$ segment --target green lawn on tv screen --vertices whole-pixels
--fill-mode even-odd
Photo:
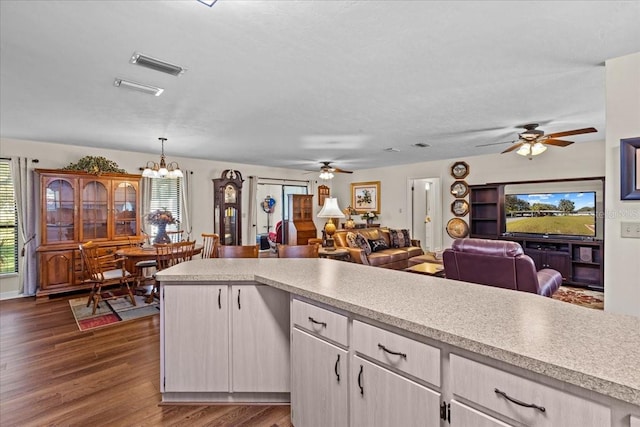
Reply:
[[[507,219],[507,232],[525,233],[577,235],[593,236],[595,232],[594,217],[586,215],[578,216],[551,216]]]

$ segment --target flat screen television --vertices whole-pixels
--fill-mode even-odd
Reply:
[[[505,195],[505,220],[507,233],[517,235],[548,235],[584,237],[596,237],[596,192],[562,192],[556,192],[509,194]]]

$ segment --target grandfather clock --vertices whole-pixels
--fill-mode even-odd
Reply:
[[[241,216],[242,186],[243,180],[240,172],[235,170],[224,170],[221,175],[221,178],[213,179],[214,187],[214,232],[220,236],[220,245],[242,245],[241,229],[242,231]]]

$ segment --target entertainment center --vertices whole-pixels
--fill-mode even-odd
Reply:
[[[500,239],[518,242],[533,260],[537,269],[551,268],[560,272],[563,278],[563,283],[602,291],[604,287],[604,250],[603,243],[604,177],[559,180],[495,183],[470,186],[470,236],[475,238]],[[548,202],[528,204],[525,200],[525,194],[532,199],[546,200]],[[524,231],[514,232],[516,221]],[[557,224],[580,223],[573,228]],[[588,205],[579,207],[582,196]],[[519,207],[514,206],[514,199],[521,203]],[[522,228],[523,223],[531,229]]]

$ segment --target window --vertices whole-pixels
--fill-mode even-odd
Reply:
[[[159,209],[167,210],[171,212],[173,216],[179,223],[166,226],[168,231],[179,230],[180,224],[182,220],[182,186],[183,180],[180,178],[176,179],[164,178],[162,179],[151,179],[151,194],[150,211],[153,212]],[[148,223],[150,237],[152,242],[157,233],[157,226]]]
[[[17,251],[18,241],[17,212],[10,164],[7,160],[0,160],[0,274],[18,273],[18,255]]]

